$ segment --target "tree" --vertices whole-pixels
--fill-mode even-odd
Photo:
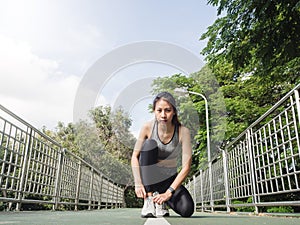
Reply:
[[[299,77],[300,61],[300,4],[298,0],[218,0],[208,0],[208,3],[217,7],[219,18],[208,29],[201,37],[202,40],[208,38],[208,43],[202,52],[206,57],[212,69],[218,68],[224,66],[232,66],[231,80],[239,76],[247,74],[255,75],[261,77],[263,82],[267,83],[271,82],[273,86],[279,83],[285,82],[293,85],[300,81]]]
[[[114,111],[113,112],[109,106],[100,106],[91,110],[90,113],[91,121],[80,121],[76,123],[70,123],[65,126],[62,122],[59,122],[55,132],[46,131],[45,127],[43,133],[46,133],[55,139],[65,148],[83,159],[92,165],[108,177],[112,178],[115,182],[126,185],[131,185],[133,179],[129,163],[135,139],[133,135],[129,131],[131,124],[131,120],[128,114],[120,108]]]
[[[79,146],[76,145],[75,141],[76,135],[76,131],[75,124],[71,123],[68,123],[66,127],[63,122],[58,122],[58,124],[56,128],[56,132],[51,135],[54,139],[58,141],[62,146],[62,147],[67,149],[80,157],[82,157],[82,156],[79,151]]]
[[[206,57],[209,68],[216,78],[224,97],[226,107],[227,121],[224,142],[225,143],[233,139],[271,107],[279,100],[300,81],[300,41],[299,37],[300,33],[300,1],[290,0],[259,1],[253,0],[208,0],[208,3],[217,7],[219,18],[207,30],[201,37],[201,39],[208,39],[208,43],[202,52]]]
[[[131,133],[129,130],[131,126],[132,122],[127,113],[121,108],[119,108],[114,111],[112,111],[110,106],[100,106],[90,111],[91,117],[98,131],[99,139],[103,145],[104,149],[117,158],[122,161],[129,164],[131,157],[132,150],[134,146],[135,141],[135,137]]]
[[[121,107],[113,111],[110,106],[100,106],[95,108],[90,111],[90,115],[97,131],[99,142],[103,144],[103,150],[105,150],[101,157],[97,159],[96,166],[98,168],[105,174],[110,177],[114,179],[115,182],[125,185],[126,191],[133,183],[133,178],[131,170],[130,161],[133,148],[136,140],[129,130],[131,126],[132,122],[127,112],[125,112]],[[136,199],[132,197],[132,191],[129,190],[126,194],[131,193],[131,195],[129,194],[126,199],[128,206],[135,205]]]

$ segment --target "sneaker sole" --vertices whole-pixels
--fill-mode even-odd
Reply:
[[[157,215],[157,217],[169,217],[170,215],[171,214],[167,213],[163,215]]]
[[[156,216],[155,216],[151,213],[149,213],[145,215],[141,215],[142,218],[156,218]]]

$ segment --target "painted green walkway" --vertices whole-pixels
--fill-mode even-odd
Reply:
[[[172,212],[170,217],[163,219],[153,219],[149,220],[140,218],[140,209],[109,209],[111,210],[79,211],[76,212],[72,211],[41,211],[19,212],[0,212],[0,224],[7,224],[12,225],[16,224],[33,225],[90,225],[139,225],[163,224],[178,225],[281,225],[285,224],[290,225],[300,225],[300,217],[280,217],[258,216],[240,215],[220,213],[205,213],[197,212],[190,218],[181,218]]]

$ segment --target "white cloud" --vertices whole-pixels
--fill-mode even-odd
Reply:
[[[87,2],[87,4],[83,4],[79,1],[58,1],[44,0],[46,1],[32,0],[25,1],[19,0],[2,0],[0,4],[0,33],[8,37],[18,40],[22,40],[29,44],[31,48],[31,52],[48,59],[55,59],[59,64],[60,70],[66,71],[82,75],[96,59],[112,48],[115,44],[115,40],[114,35],[107,31],[103,25],[105,20],[101,17],[103,8],[90,12],[91,9],[95,9],[100,3]],[[98,14],[94,15],[95,11]]]
[[[98,27],[92,24],[87,23],[83,25],[77,25],[77,27],[70,27],[64,32],[64,36],[60,38],[60,40],[56,42],[56,46],[58,46],[57,51],[64,55],[65,59],[62,59],[62,63],[70,65],[78,71],[82,73],[86,72],[91,65],[93,63],[100,57],[105,53],[110,51],[113,46],[115,45],[115,41],[110,37],[101,32],[101,28]]]
[[[52,130],[56,126],[58,121],[67,122],[72,122],[73,108],[73,104],[74,98],[79,82],[78,76],[65,74],[58,70],[59,66],[58,62],[49,59],[41,58],[33,54],[30,47],[27,43],[10,39],[0,34],[0,73],[1,77],[0,88],[0,103],[5,107],[12,111],[21,117],[39,128],[45,125]]]

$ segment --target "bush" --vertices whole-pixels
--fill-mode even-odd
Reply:
[[[253,212],[255,211],[255,207],[251,206],[244,206],[242,207],[236,207],[237,212]],[[234,199],[233,204],[239,204],[252,203],[252,199],[250,196],[246,201],[235,200]]]
[[[270,213],[294,213],[294,209],[290,206],[281,206],[277,207],[272,207],[267,209],[267,212]]]
[[[125,194],[125,199],[126,207],[129,208],[141,208],[143,205],[143,199],[138,198],[136,197],[134,187],[130,186],[132,187],[127,187],[124,194]]]

